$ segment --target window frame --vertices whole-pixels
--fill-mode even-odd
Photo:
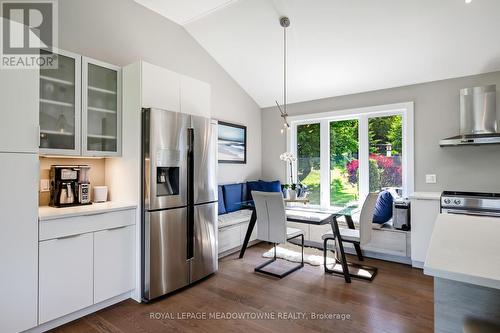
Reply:
[[[330,122],[345,120],[358,119],[359,168],[359,196],[361,205],[369,192],[369,148],[368,125],[369,118],[402,115],[402,143],[403,147],[402,168],[402,177],[403,197],[408,197],[414,190],[414,102],[400,103],[334,111],[288,117],[291,127],[287,134],[287,150],[297,156],[297,125],[320,123],[320,208],[330,209]],[[297,170],[297,164],[292,170],[294,182],[298,179]],[[290,179],[290,171],[286,168],[286,179]]]

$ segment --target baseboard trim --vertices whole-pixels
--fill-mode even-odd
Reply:
[[[412,259],[412,266],[415,268],[423,269],[424,265],[424,262],[418,261],[413,261]]]
[[[135,291],[131,291],[109,299],[99,303],[77,311],[64,316],[42,324],[31,329],[24,331],[24,333],[42,333],[60,326],[85,316],[110,306],[128,299],[132,297]]]

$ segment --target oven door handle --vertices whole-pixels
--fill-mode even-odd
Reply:
[[[461,210],[448,209],[443,210],[443,213],[448,214],[467,215],[477,216],[494,217],[500,217],[500,212],[482,211]]]

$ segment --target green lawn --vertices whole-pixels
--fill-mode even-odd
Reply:
[[[344,205],[349,202],[357,200],[358,196],[358,189],[350,184],[344,170],[337,168],[331,171],[330,197],[331,205]],[[312,170],[301,182],[308,187],[310,203],[320,205],[320,170]]]

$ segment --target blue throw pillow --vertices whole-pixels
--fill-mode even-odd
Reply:
[[[373,219],[373,223],[381,224],[385,223],[391,219],[393,214],[392,208],[394,199],[391,193],[387,191],[380,192],[375,206]]]
[[[279,180],[275,181],[271,181],[269,182],[260,180],[258,181],[253,181],[247,182],[247,186],[248,196],[249,200],[252,200],[251,192],[253,191],[270,192],[281,192],[281,184]]]
[[[271,182],[264,181],[260,181],[264,192],[281,192],[281,184],[279,180],[275,181],[269,181]]]
[[[218,215],[221,215],[226,213],[225,205],[224,202],[224,198],[223,193],[222,186],[218,186]]]
[[[247,183],[247,196],[249,200],[252,200],[252,197],[251,192],[254,191],[263,191],[262,186],[260,181],[250,181],[248,182]]]
[[[242,183],[238,184],[223,185],[223,193],[224,197],[225,209],[227,213],[233,212],[241,209],[242,195]]]

